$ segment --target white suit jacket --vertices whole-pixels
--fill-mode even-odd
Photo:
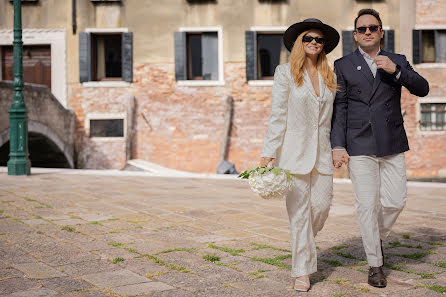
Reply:
[[[307,72],[305,72],[303,85],[299,87],[295,84],[290,71],[290,65],[288,63],[277,66],[274,77],[274,82],[272,90],[272,110],[267,133],[261,156],[266,157],[276,158],[275,166],[289,170],[293,174],[309,174],[315,166],[320,174],[333,174],[332,153],[330,141],[331,120],[335,93],[330,92],[319,73],[320,98],[317,97]]]

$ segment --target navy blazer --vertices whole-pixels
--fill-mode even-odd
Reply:
[[[429,91],[429,84],[424,78],[414,71],[404,55],[381,51],[380,55],[388,56],[394,63],[401,66],[401,75],[398,79],[378,68],[375,79],[365,60],[358,49],[356,51],[335,61],[335,72],[337,76],[338,90],[334,103],[332,120],[331,141],[332,148],[339,146],[344,147],[351,156],[362,155],[375,155],[379,157],[392,155],[409,150],[408,142],[403,123],[403,117],[401,111],[401,86],[405,87],[413,94],[420,97],[426,96]]]

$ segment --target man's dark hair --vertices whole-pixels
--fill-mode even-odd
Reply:
[[[371,15],[375,17],[378,21],[380,27],[382,30],[382,22],[380,18],[379,14],[376,10],[369,8],[365,9],[361,9],[358,13],[358,15],[356,18],[354,22],[354,29],[355,31],[357,27],[356,26],[358,19],[363,15]]]

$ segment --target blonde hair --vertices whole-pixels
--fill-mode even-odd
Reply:
[[[306,55],[303,46],[302,37],[310,31],[303,31],[297,38],[292,49],[290,57],[290,63],[291,73],[294,80],[297,86],[302,86],[304,79],[304,64]],[[335,92],[337,88],[334,72],[333,71],[328,64],[327,58],[324,50],[322,50],[318,57],[316,66],[328,88],[333,92]]]

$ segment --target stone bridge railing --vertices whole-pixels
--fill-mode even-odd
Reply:
[[[74,112],[63,107],[48,87],[40,85],[30,84],[26,83],[23,92],[27,111],[28,127],[28,131],[42,134],[56,144],[63,153],[71,167],[74,168],[75,160],[75,116]],[[9,109],[12,103],[13,93],[13,87],[12,82],[6,81],[0,81],[0,147],[4,145],[9,139]]]

